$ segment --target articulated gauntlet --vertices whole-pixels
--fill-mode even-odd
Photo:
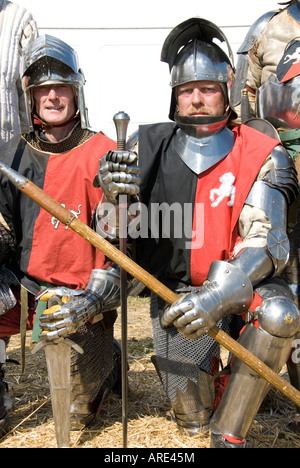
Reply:
[[[66,288],[54,288],[46,290],[36,298],[43,300],[48,300],[48,305],[50,306],[40,318],[40,325],[43,331],[40,336],[41,340],[55,341],[77,331],[78,328],[97,316],[97,320],[102,320],[103,314],[115,309],[119,305],[120,299],[120,275],[118,269],[112,267],[106,270],[93,270],[90,277],[89,282],[85,290],[79,291],[73,291]]]
[[[94,186],[102,188],[104,196],[97,208],[94,218],[94,229],[103,237],[113,242],[119,239],[119,206],[121,205],[127,209],[127,226],[133,221],[132,211],[129,213],[128,205],[132,206],[138,202],[139,187],[140,181],[140,169],[137,163],[138,156],[136,152],[132,151],[109,151],[100,161],[98,172],[94,180]]]
[[[206,333],[227,314],[240,314],[246,312],[253,300],[253,290],[251,282],[247,276],[238,268],[231,264],[224,261],[215,261],[211,265],[207,280],[202,287],[187,295],[177,301],[169,308],[165,312],[162,319],[163,326],[168,326],[172,324],[187,338],[192,339],[196,339]]]

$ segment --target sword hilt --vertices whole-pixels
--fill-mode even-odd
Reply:
[[[125,112],[121,111],[114,115],[113,120],[115,124],[116,128],[117,138],[117,144],[118,150],[125,150],[126,144],[126,138],[127,130],[130,119],[130,117]]]
[[[122,350],[121,356],[122,378],[122,415],[123,437],[123,448],[127,448],[127,434],[128,412],[127,402],[128,396],[128,383],[127,368],[128,364],[127,359],[128,354],[127,343],[127,271],[121,268],[121,286],[120,290],[121,308],[121,328]],[[126,148],[126,137],[127,129],[130,118],[125,112],[121,111],[114,115],[113,120],[116,126],[117,140],[117,149],[123,152]],[[120,246],[120,250],[123,254],[127,255],[127,197],[125,194],[125,200],[121,200],[122,197],[119,198],[119,226]]]

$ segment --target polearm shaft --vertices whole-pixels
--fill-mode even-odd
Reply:
[[[164,285],[154,277],[111,244],[86,225],[42,190],[30,181],[0,161],[0,169],[17,188],[57,219],[77,233],[114,262],[122,267],[130,274],[168,303],[171,304],[177,300],[179,296]],[[298,406],[300,406],[300,392],[294,387],[283,379],[275,372],[264,363],[215,325],[207,334],[223,346],[237,358],[247,365],[261,377],[267,381],[284,395]]]
[[[128,374],[127,370],[128,360],[128,353],[127,330],[128,326],[127,321],[127,271],[122,267],[120,272],[121,280],[120,284],[121,314],[121,341],[122,345],[121,350],[121,361],[122,383],[122,419],[123,441],[123,448],[127,448],[128,404]],[[120,251],[127,256],[127,196],[122,194],[119,198],[119,227]],[[125,151],[127,128],[130,120],[128,115],[124,112],[120,112],[115,114],[113,119],[115,124],[117,136],[117,149],[121,151]]]

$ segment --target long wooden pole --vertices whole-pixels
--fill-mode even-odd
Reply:
[[[0,162],[0,169],[18,189],[38,204],[44,209],[57,219],[77,233],[113,261],[120,266],[168,303],[171,304],[177,300],[179,296],[164,285],[154,277],[128,257],[86,225],[42,190],[30,181],[4,164]],[[217,327],[215,326],[207,333],[211,337],[268,382],[299,407],[300,405],[300,392],[294,387],[283,379],[274,371],[228,335]]]

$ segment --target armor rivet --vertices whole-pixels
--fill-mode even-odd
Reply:
[[[284,318],[284,322],[287,324],[292,324],[294,322],[294,318],[292,314],[291,313],[287,313]]]

